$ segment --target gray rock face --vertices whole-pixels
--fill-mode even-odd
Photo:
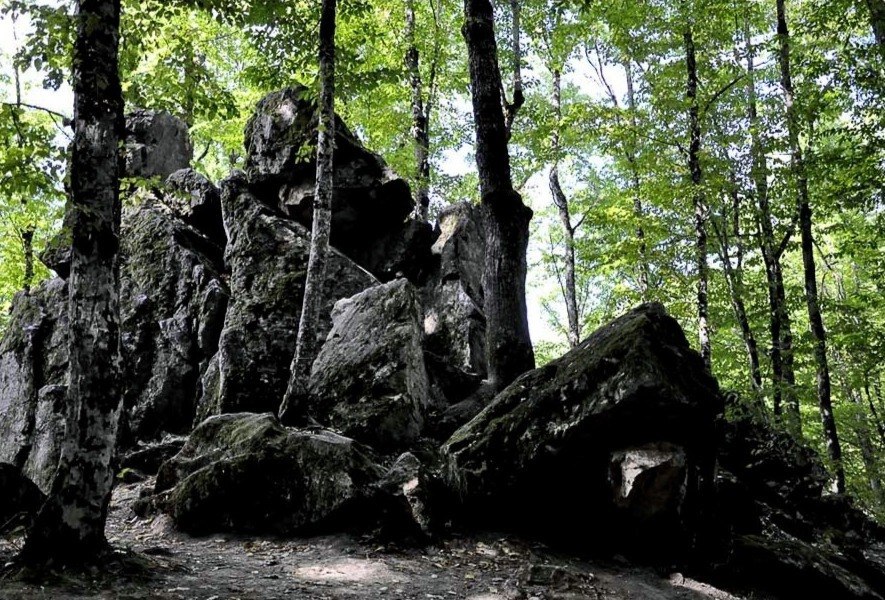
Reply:
[[[140,109],[126,115],[125,158],[125,176],[148,178],[157,176],[164,179],[177,170],[188,168],[193,157],[193,149],[189,138],[187,124],[166,112]]]
[[[218,244],[224,247],[226,240],[221,212],[220,191],[208,178],[192,169],[188,168],[173,172],[166,180],[165,185],[168,200],[174,207],[175,213],[181,216],[186,222]]]
[[[122,231],[121,304],[122,348],[127,386],[124,396],[130,440],[155,438],[163,433],[187,433],[193,425],[200,378],[217,348],[229,295],[226,283],[222,279],[221,249],[163,207],[157,199],[147,198],[141,206],[126,212]]]
[[[331,245],[384,281],[392,279],[399,273],[415,278],[419,276],[429,255],[431,231],[428,224],[408,219],[415,207],[408,184],[393,173],[380,156],[368,151],[340,119],[336,116],[334,189],[332,212]],[[246,171],[252,191],[260,198],[309,228],[311,222],[316,170],[315,157],[317,121],[316,107],[305,87],[295,87],[272,93],[260,100],[245,132]]]
[[[14,300],[12,315],[0,345],[0,462],[11,463],[20,469],[44,491],[48,490],[57,464],[64,421],[64,397],[67,380],[67,301],[66,284],[61,279],[52,279],[33,289],[30,295],[18,294]]]
[[[225,531],[290,533],[316,531],[367,516],[354,513],[371,494],[372,484],[380,479],[384,473],[358,443],[328,431],[303,431],[283,428],[271,414],[227,414],[210,418],[197,427],[180,453],[162,466],[158,475],[156,492],[167,493],[166,507],[178,528],[195,533]]]
[[[423,415],[429,402],[428,381],[421,348],[420,306],[416,289],[404,278],[364,290],[352,297],[337,302],[332,313],[333,326],[313,365],[309,385],[310,405],[308,409],[314,417],[349,436],[379,449],[401,448],[419,437],[423,424]]]
[[[723,408],[716,381],[706,372],[698,354],[691,350],[679,326],[660,305],[644,305],[600,329],[574,350],[546,366],[522,375],[469,423],[456,432],[442,448],[447,457],[448,477],[474,514],[502,521],[510,525],[530,523],[554,539],[573,540],[585,534],[593,540],[672,556],[685,548],[698,524],[689,521],[704,502],[713,480],[716,420]],[[624,489],[624,468],[649,444],[670,444],[675,456],[658,462],[652,461],[633,477],[626,469],[634,484],[648,480],[649,488],[627,493],[627,509],[634,508],[630,496],[642,491],[640,505],[644,511],[650,502],[655,511],[655,526],[639,532],[630,526],[634,510],[625,511],[623,503],[612,497],[611,465],[614,463],[622,475],[618,487]],[[660,464],[676,469],[676,456],[683,456],[688,477],[677,483],[678,475],[665,475]]]
[[[479,207],[461,203],[448,208],[440,214],[438,223],[439,235],[431,250],[438,264],[423,291],[425,350],[432,380],[440,389],[450,403],[457,403],[473,393],[487,372],[485,349],[485,317],[482,310],[482,276],[484,267],[485,243]]]
[[[247,192],[242,178],[234,177],[223,184],[222,202],[225,226],[230,239],[224,257],[230,272],[231,302],[227,311],[217,353],[213,358],[204,377],[199,417],[228,412],[277,412],[287,385],[301,311],[309,250],[310,233],[303,226],[282,217]],[[327,266],[326,293],[326,315],[338,299],[350,296],[376,283],[375,278],[333,249]],[[319,329],[318,335],[324,338],[332,324],[328,318]]]

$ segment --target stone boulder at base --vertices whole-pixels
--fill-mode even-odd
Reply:
[[[331,432],[320,430],[306,431],[283,428],[272,414],[224,414],[209,418],[196,428],[179,454],[162,466],[157,478],[156,491],[166,495],[165,506],[178,528],[193,533],[205,533],[218,531],[300,533],[344,527],[367,517],[361,510],[367,506],[375,484],[384,474],[365,449],[354,441]]]
[[[28,294],[20,293],[14,298],[11,316],[0,342],[0,462],[10,463],[17,467],[43,491],[48,491],[57,465],[64,426],[64,413],[68,358],[67,335],[67,291],[65,282],[59,278],[41,283]]]
[[[277,412],[287,386],[301,312],[310,246],[310,232],[301,225],[283,217],[245,190],[245,182],[239,174],[222,183],[222,201],[224,220],[229,239],[224,259],[230,274],[231,301],[227,311],[217,353],[213,358],[203,379],[198,421],[210,415],[231,412]],[[349,297],[378,282],[373,276],[332,248],[327,264],[323,316],[318,329],[318,337],[323,340],[331,327],[330,311],[338,299]]]
[[[716,382],[705,369],[699,355],[691,349],[679,325],[658,304],[643,305],[598,330],[574,350],[543,367],[524,374],[502,392],[477,417],[456,432],[444,445],[449,480],[472,517],[508,527],[531,528],[554,540],[584,547],[599,545],[612,549],[671,558],[688,549],[700,524],[692,521],[707,501],[712,484],[716,439],[716,423],[723,406]]]
[[[368,150],[336,115],[335,136],[334,186],[332,206],[331,245],[383,280],[389,280],[401,273],[413,278],[419,277],[429,256],[432,231],[429,223],[408,219],[415,206],[408,184],[391,170],[380,156]],[[316,171],[317,110],[312,94],[303,86],[270,93],[259,102],[245,132],[246,172],[252,190],[259,198],[308,227],[311,223]]]
[[[736,416],[727,423],[719,460],[715,520],[720,538],[719,555],[707,555],[709,562],[717,566],[711,574],[715,581],[734,588],[768,592],[784,598],[817,598],[882,599],[885,594],[885,530],[852,504],[849,497],[825,494],[829,477],[816,453],[770,423],[766,417],[745,414]]]
[[[216,352],[229,296],[227,285],[223,279],[222,249],[172,213],[152,193],[135,196],[141,204],[125,211],[122,230],[121,303],[122,341],[126,387],[124,395],[126,411],[127,441],[157,438],[164,433],[188,433],[193,426],[200,380],[209,360]]]
[[[333,326],[312,367],[309,385],[309,406],[304,408],[321,423],[380,450],[403,448],[418,438],[423,426],[423,416],[429,402],[428,381],[422,353],[421,309],[416,289],[406,279],[399,279],[372,287],[354,296],[337,302],[332,313]]]
[[[125,176],[130,177],[150,178],[155,177],[166,178],[174,172],[189,167],[193,156],[193,149],[188,133],[188,127],[185,122],[164,111],[138,109],[126,115],[126,125],[124,150],[125,158]]]

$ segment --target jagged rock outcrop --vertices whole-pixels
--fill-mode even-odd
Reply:
[[[368,516],[360,510],[367,506],[374,484],[385,474],[360,444],[330,431],[305,431],[282,427],[272,414],[226,414],[207,419],[194,430],[181,452],[162,466],[157,478],[156,491],[169,496],[164,502],[177,527],[195,533],[226,531],[288,533],[311,532],[362,521]]]
[[[309,406],[303,408],[322,423],[380,450],[402,449],[419,437],[424,423],[424,415],[430,402],[428,381],[422,353],[421,311],[417,291],[406,279],[399,279],[372,287],[356,295],[336,303],[332,312],[332,328],[313,365],[309,383]]]
[[[231,300],[226,313],[218,351],[211,361],[202,381],[202,392],[198,418],[229,412],[277,412],[287,386],[301,312],[310,242],[310,232],[301,225],[280,215],[246,190],[245,180],[237,174],[222,183],[222,202],[224,221],[229,240],[225,253],[225,262],[230,273]],[[336,300],[351,296],[376,283],[376,279],[333,248],[327,265],[325,315],[329,314]],[[317,331],[323,339],[331,327],[331,319],[326,316]]]
[[[202,174],[190,168],[174,171],[165,181],[166,200],[173,206],[173,211],[185,221],[217,244],[223,247],[226,243],[226,235],[224,228],[221,210],[221,196],[219,188]]]
[[[334,186],[332,212],[331,245],[385,282],[403,274],[415,281],[421,278],[430,257],[429,246],[432,241],[432,229],[428,223],[409,218],[416,208],[408,184],[391,171],[382,158],[366,149],[340,118],[336,116]],[[317,119],[316,104],[305,87],[294,87],[268,94],[258,104],[245,132],[246,172],[252,191],[260,198],[307,227],[311,224],[313,195],[315,191]]]
[[[125,156],[125,176],[130,177],[146,178],[157,177],[164,179],[176,171],[189,167],[193,156],[193,150],[186,123],[167,112],[142,109],[138,109],[126,115],[124,152]]]
[[[423,292],[425,344],[425,354],[432,382],[450,403],[461,402],[475,391],[487,372],[485,349],[485,317],[482,310],[483,302],[482,278],[484,269],[485,241],[482,226],[481,208],[464,202],[444,209],[438,217],[438,236],[431,249],[436,263]]]
[[[448,476],[472,518],[489,519],[508,527],[534,528],[555,540],[570,542],[580,539],[630,551],[674,557],[688,548],[700,524],[692,521],[711,492],[716,442],[716,422],[723,406],[716,382],[706,371],[698,354],[691,349],[679,325],[658,304],[644,305],[598,330],[574,350],[543,367],[524,374],[502,392],[480,414],[454,434],[443,447],[448,463]],[[639,461],[635,458],[649,452],[651,443],[669,455],[660,461]],[[649,481],[650,485],[632,486],[623,504],[626,473],[633,483]]]
[[[230,293],[223,278],[222,249],[170,211],[153,194],[143,194],[140,205],[126,211],[122,229],[121,306],[122,348],[126,386],[124,395],[126,411],[127,440],[151,439],[165,433],[188,433],[193,425],[201,375],[216,352]]]
[[[48,490],[57,464],[64,421],[64,399],[67,380],[68,349],[67,344],[67,294],[65,281],[54,279],[39,284],[29,295],[21,293],[16,296],[11,317],[0,343],[0,462],[10,463],[19,468],[43,490]]]
[[[720,537],[716,555],[708,556],[717,567],[711,570],[719,582],[737,589],[762,590],[785,598],[810,597],[881,599],[885,593],[885,531],[854,506],[849,498],[826,494],[825,488],[829,477],[816,454],[759,416],[737,415],[727,424],[719,459],[716,517]]]

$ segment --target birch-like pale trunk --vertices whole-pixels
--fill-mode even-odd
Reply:
[[[73,218],[70,276],[68,280],[69,350],[69,381],[67,391],[64,439],[61,448],[59,465],[47,499],[27,537],[22,556],[26,562],[59,564],[95,561],[108,549],[104,531],[113,479],[113,464],[121,404],[119,296],[120,144],[124,128],[122,95],[118,71],[120,0],[80,0],[76,17],[77,31],[73,54],[74,136],[70,175]]]
[[[695,259],[697,274],[697,306],[699,343],[701,356],[707,369],[712,369],[712,352],[709,322],[709,304],[708,300],[709,270],[707,259],[708,246],[706,229],[707,213],[705,194],[703,188],[703,174],[700,157],[701,143],[700,110],[698,100],[698,80],[695,45],[692,27],[688,26],[684,32],[684,43],[687,77],[687,97],[689,101],[689,131],[690,141],[688,157],[688,166],[692,187],[692,198],[694,210],[695,238]]]
[[[562,283],[568,323],[567,336],[570,348],[576,348],[580,342],[581,329],[576,287],[575,240],[575,228],[572,224],[568,200],[563,192],[559,178],[560,144],[560,134],[559,129],[562,117],[561,100],[561,74],[558,69],[554,69],[552,74],[553,78],[553,94],[554,112],[557,123],[553,130],[551,142],[554,155],[554,162],[549,175],[549,186],[561,223],[565,242],[564,279]]]
[[[799,135],[799,125],[794,99],[790,54],[791,42],[784,0],[776,0],[781,84],[785,99],[787,128],[791,158],[791,169],[797,188],[797,205],[803,262],[806,301],[810,328],[814,342],[818,402],[828,455],[835,473],[837,493],[845,493],[845,476],[842,460],[842,451],[832,406],[830,373],[827,356],[827,338],[819,303],[812,226],[812,211],[810,203],[807,173]]]
[[[484,274],[484,310],[487,321],[487,353],[490,385],[501,390],[522,373],[534,367],[534,354],[529,334],[526,301],[527,248],[532,211],[524,205],[521,196],[512,186],[507,130],[502,109],[501,82],[494,28],[494,16],[490,0],[465,0],[465,21],[462,32],[466,41],[476,139],[476,157],[486,238],[486,252]]]
[[[316,182],[314,197],[310,249],[303,301],[296,341],[296,351],[291,366],[290,378],[280,409],[280,419],[285,423],[293,423],[304,417],[303,413],[311,367],[317,353],[318,346],[317,331],[323,302],[326,267],[329,251],[334,170],[333,161],[335,126],[334,99],[335,81],[335,50],[336,0],[322,0],[319,36],[319,72],[320,84]]]

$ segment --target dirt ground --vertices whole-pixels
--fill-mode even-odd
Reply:
[[[245,600],[302,599],[382,599],[559,600],[578,599],[609,600],[734,599],[738,597],[680,575],[630,565],[625,561],[587,562],[555,554],[544,547],[506,536],[487,534],[469,537],[456,537],[422,549],[397,549],[379,546],[368,540],[341,534],[300,539],[222,535],[195,538],[175,531],[165,515],[140,520],[128,508],[137,493],[138,485],[122,485],[115,492],[108,521],[108,537],[115,548],[128,551],[143,568],[133,572],[129,567],[131,559],[84,576],[60,574],[50,581],[28,582],[10,578],[0,580],[0,600],[41,599],[64,600],[108,599]],[[0,565],[11,560],[21,542],[21,538],[0,540]]]

